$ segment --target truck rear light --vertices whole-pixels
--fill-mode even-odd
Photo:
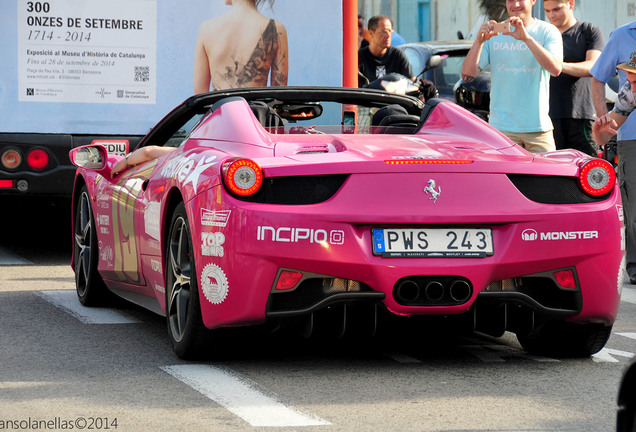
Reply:
[[[14,188],[14,181],[12,180],[0,180],[0,189],[10,189]]]
[[[588,194],[594,196],[601,196],[610,192],[614,186],[616,179],[616,174],[614,169],[608,161],[600,159],[594,159],[586,162],[581,167],[579,175],[579,183],[582,189]]]
[[[3,152],[1,158],[1,162],[3,167],[7,169],[16,169],[20,165],[22,161],[22,157],[21,153],[17,150],[13,149],[8,149]]]
[[[260,166],[253,161],[248,159],[230,159],[223,166],[223,177],[226,187],[234,194],[240,196],[249,196],[255,194],[260,188],[263,182],[263,175]]]
[[[42,170],[48,165],[50,160],[49,156],[45,150],[39,149],[35,149],[30,152],[27,156],[27,163],[30,168],[34,170]]]

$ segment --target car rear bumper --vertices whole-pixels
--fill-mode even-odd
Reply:
[[[492,228],[495,253],[490,257],[470,257],[386,258],[372,254],[372,229],[388,224],[352,223],[328,209],[333,203],[325,205],[322,211],[314,206],[261,206],[236,202],[235,206],[223,210],[227,216],[224,227],[200,224],[202,210],[221,200],[212,196],[212,202],[191,202],[188,209],[200,230],[193,234],[197,258],[204,322],[209,328],[259,323],[271,318],[309,314],[333,304],[347,302],[381,302],[390,313],[403,316],[463,314],[480,304],[520,305],[542,316],[581,322],[599,322],[608,325],[614,322],[619,305],[624,251],[622,211],[618,194],[615,190],[607,200],[596,203],[557,206],[535,205],[535,210],[523,213],[493,209],[492,223],[481,214],[473,223],[469,211],[460,217],[449,216],[437,226],[474,226]],[[439,282],[443,288],[440,301],[427,304],[426,294],[399,294],[403,281],[412,281],[411,290],[425,291],[429,282]],[[213,267],[225,285],[227,294],[220,303],[205,301],[207,291],[216,289],[218,282],[210,282],[208,269]],[[303,279],[291,289],[280,291],[275,287],[283,269],[301,273]],[[421,223],[415,223],[416,215],[405,214],[387,226],[431,226],[431,217],[420,217]],[[554,272],[571,269],[576,284],[572,289],[559,286]],[[222,233],[223,244],[208,241],[216,233]],[[450,286],[457,281],[461,282],[458,296],[453,294]],[[364,218],[372,220],[374,211],[370,209]],[[415,295],[424,300],[408,300]]]

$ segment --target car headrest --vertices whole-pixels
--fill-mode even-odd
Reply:
[[[270,128],[280,127],[285,125],[286,121],[271,107],[264,102],[260,101],[250,101],[249,105],[253,112],[256,117],[263,127]]]

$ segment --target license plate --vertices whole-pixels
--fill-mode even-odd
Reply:
[[[373,228],[372,232],[373,244],[373,254],[377,256],[390,257],[482,257],[494,255],[492,232],[491,228]]]

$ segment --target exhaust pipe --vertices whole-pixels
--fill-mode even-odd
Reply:
[[[450,297],[457,303],[464,303],[470,298],[471,294],[471,287],[469,283],[464,280],[456,280],[451,283],[449,290]]]
[[[411,303],[415,301],[419,298],[420,294],[420,287],[415,281],[411,280],[404,280],[397,286],[396,291],[396,295],[398,299],[402,303]]]
[[[434,302],[439,302],[443,298],[444,294],[444,287],[442,283],[438,281],[431,281],[426,284],[425,290],[425,294],[428,300]]]

